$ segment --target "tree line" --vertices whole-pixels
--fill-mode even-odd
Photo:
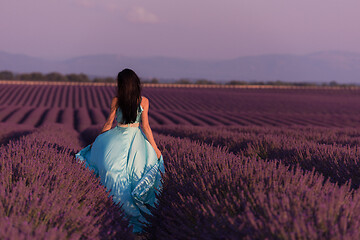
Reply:
[[[83,73],[77,74],[73,73],[69,74],[62,74],[57,72],[53,72],[46,74],[40,72],[22,73],[16,74],[10,71],[4,70],[6,71],[0,71],[0,80],[11,80],[34,81],[39,81],[62,82],[96,82],[115,83],[116,79],[112,77],[96,77],[91,79],[87,75]],[[323,83],[297,82],[287,82],[278,80],[276,81],[253,81],[232,80],[222,84],[230,85],[264,85],[287,86],[358,86],[355,84],[341,84],[334,81],[327,83]],[[221,84],[217,82],[205,79],[192,80],[184,78],[182,79],[176,80],[172,83],[179,84],[207,84],[205,85]],[[149,79],[141,79],[141,83],[151,83],[155,84],[160,83],[159,79],[155,78]]]
[[[0,80],[12,80],[35,81],[42,81],[65,82],[115,82],[115,79],[110,77],[106,77],[102,78],[101,77],[97,77],[91,80],[87,75],[82,73],[78,74],[65,74],[65,75],[57,72],[53,72],[46,74],[40,73],[42,72],[22,73],[16,74],[10,71],[1,71],[0,74]]]

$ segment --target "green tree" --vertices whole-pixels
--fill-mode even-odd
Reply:
[[[205,79],[200,79],[196,81],[195,84],[217,84],[213,81],[212,81]]]
[[[16,76],[18,78],[16,79],[30,81],[31,79],[31,75],[28,73],[22,73]]]
[[[13,80],[14,78],[14,74],[10,71],[8,71],[4,70],[6,71],[1,71],[0,74],[0,80]]]
[[[78,74],[67,74],[66,77],[69,82],[88,82],[90,81],[87,75],[86,75],[82,73]]]
[[[159,83],[159,80],[156,78],[152,78],[150,82],[150,83],[157,84]]]
[[[59,73],[55,72],[51,72],[51,73],[45,75],[45,79],[48,81],[58,82],[62,82],[67,81],[67,78],[63,75]]]
[[[335,81],[331,81],[329,84],[329,86],[338,86],[339,84]]]
[[[30,80],[35,81],[43,81],[45,79],[43,74],[39,72],[34,72],[30,73]]]
[[[283,86],[293,85],[292,83],[286,82],[279,80],[275,80],[277,81],[269,81],[265,84],[268,85]]]
[[[30,81],[43,81],[44,79],[44,75],[42,73],[38,72],[33,72],[31,73],[23,73],[18,75],[17,78],[21,80]]]

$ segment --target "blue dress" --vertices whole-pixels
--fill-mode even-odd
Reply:
[[[160,170],[164,174],[164,164],[162,155],[158,160],[155,150],[148,141],[145,135],[139,127],[123,127],[117,126],[97,136],[91,148],[89,145],[76,154],[77,159],[85,162],[86,167],[94,171],[95,175],[100,176],[101,183],[109,190],[111,195],[113,195],[113,199],[116,203],[120,202],[125,213],[129,220],[129,226],[132,225],[134,233],[142,232],[143,223],[147,223],[143,215],[144,212],[150,214],[149,209],[145,206],[148,204],[153,207],[157,201],[155,193],[160,194],[162,187]],[[118,123],[122,123],[122,111],[118,108],[116,112],[116,119]],[[136,123],[140,122],[140,119],[143,108],[139,105]]]

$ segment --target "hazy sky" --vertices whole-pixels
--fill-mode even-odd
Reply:
[[[335,50],[360,52],[360,32],[357,25],[360,21],[360,0],[354,0],[160,0],[0,0],[0,50],[12,53],[21,53],[33,56],[57,58],[103,53],[118,54],[128,56],[167,56],[194,59],[229,59],[241,56],[275,53],[305,54],[317,51]]]

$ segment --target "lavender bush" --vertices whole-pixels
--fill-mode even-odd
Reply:
[[[349,90],[243,89],[226,89],[144,88],[144,95],[150,98],[150,123],[165,161],[164,187],[157,205],[146,218],[149,222],[146,231],[148,239],[360,239],[360,193],[359,150],[360,136],[358,111],[360,104],[358,90]],[[108,115],[110,101],[115,88],[106,86],[50,86],[2,84],[0,91],[0,239],[130,239],[134,237],[120,206],[113,203],[106,190],[89,170],[75,160],[74,153],[94,140]]]
[[[12,124],[8,123],[0,123],[0,145],[7,144],[10,140],[14,140],[31,133],[34,131],[34,127],[25,125]]]
[[[16,141],[11,141],[5,146],[0,146],[0,215],[0,222],[8,222],[1,227],[0,238],[8,238],[12,236],[27,239],[46,239],[50,238],[57,239],[82,239],[86,238],[97,239],[108,239],[113,238],[132,239],[131,231],[119,205],[114,204],[105,189],[89,170],[75,160],[72,149],[79,149],[77,138],[69,129],[63,129],[58,126],[48,126]]]
[[[164,178],[165,184],[157,209],[153,209],[153,216],[148,217],[153,224],[147,228],[153,239],[301,239],[356,239],[360,237],[359,225],[360,221],[360,195],[358,191],[349,190],[351,186],[347,183],[340,187],[328,181],[320,174],[289,167],[275,161],[267,162],[259,158],[234,155],[218,147],[212,147],[206,144],[193,142],[188,139],[182,139],[158,135],[159,144],[163,152],[167,171]]]
[[[358,127],[360,118],[358,111],[360,104],[359,90],[341,89],[334,90],[324,89],[222,89],[176,88],[145,88],[143,90],[144,95],[151,99],[150,124],[155,125],[184,125],[207,126],[316,126],[331,127]],[[101,124],[109,109],[111,100],[115,93],[115,86],[25,85],[1,84],[0,109],[0,122],[26,124],[38,127],[46,123],[60,123],[70,126],[78,131],[82,131],[92,125]]]
[[[279,161],[287,165],[297,165],[306,170],[312,171],[313,167],[318,172],[329,178],[332,182],[336,182],[341,185],[350,180],[351,180],[351,187],[357,189],[360,185],[360,150],[358,143],[360,140],[360,130],[355,128],[341,129],[309,128],[295,128],[291,129],[274,127],[272,128],[249,127],[243,128],[213,128],[195,127],[167,127],[155,128],[154,130],[160,133],[199,141],[217,146],[225,147],[230,152],[245,156],[252,156],[267,160],[272,160]]]

